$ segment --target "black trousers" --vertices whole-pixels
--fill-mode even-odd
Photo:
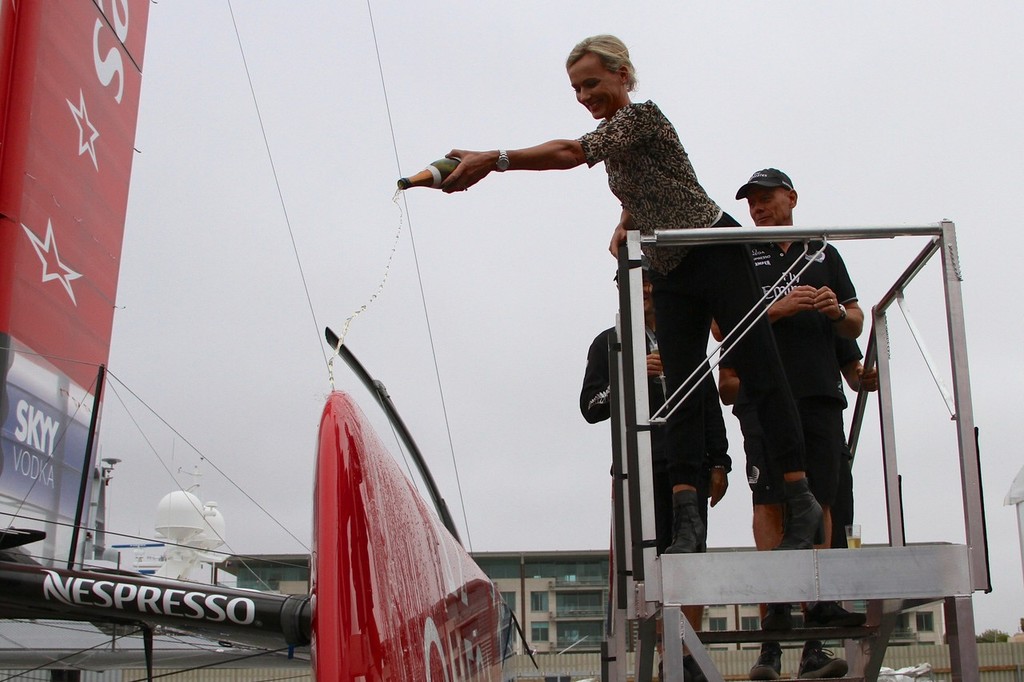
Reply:
[[[844,442],[839,464],[838,488],[836,498],[831,510],[832,528],[831,548],[847,548],[845,527],[854,522],[854,512],[853,479],[852,474],[853,458],[848,447]]]
[[[705,362],[712,317],[716,320],[724,334],[728,334],[757,302],[762,292],[746,245],[730,244],[693,247],[684,260],[668,274],[651,272],[659,348],[670,392],[674,392],[694,369]],[[783,473],[804,470],[804,447],[799,418],[777,350],[768,319],[764,315],[741,340],[733,343],[729,352],[746,393],[756,408],[768,442],[772,465]],[[668,420],[667,435],[670,458],[670,476],[673,484],[697,485],[705,452],[704,404],[701,391],[697,389]],[[716,226],[739,226],[726,213]]]

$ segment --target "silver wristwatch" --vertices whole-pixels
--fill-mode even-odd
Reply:
[[[506,150],[499,150],[498,154],[498,158],[496,162],[496,168],[498,172],[502,172],[507,171],[510,165],[510,161]]]

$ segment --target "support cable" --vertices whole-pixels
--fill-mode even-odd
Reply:
[[[432,333],[420,267],[407,203],[403,194],[404,212],[409,229],[410,240],[421,301],[440,399],[441,405],[455,476],[469,548],[472,552],[472,543],[461,483],[438,363],[436,349]],[[313,324],[315,334],[319,338],[321,326],[317,320],[286,206],[258,101],[231,2],[227,1],[238,45],[272,172],[275,184]],[[370,0],[367,0],[367,8],[389,128],[391,135],[396,165],[400,172],[400,163],[392,115],[390,107]],[[368,303],[355,312],[345,323],[345,331],[353,318],[365,309]],[[324,358],[333,384],[331,360],[324,353]],[[371,302],[376,298],[384,284],[383,280],[369,301]],[[389,257],[384,279],[386,280],[391,261]]]

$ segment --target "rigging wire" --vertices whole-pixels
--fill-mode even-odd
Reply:
[[[472,551],[472,541],[452,435],[438,362],[418,256],[416,248],[412,220],[404,193],[401,200],[405,206],[406,219],[417,280],[438,389],[441,406],[456,482],[457,488],[469,550]],[[367,8],[387,117],[393,148],[396,165],[400,175],[401,166],[394,126],[387,90],[370,0],[366,0]]]
[[[284,525],[268,510],[250,495],[212,460],[185,437],[116,375],[108,369],[106,374],[110,380],[107,385],[118,401],[142,438],[161,466],[180,490],[184,490],[143,429],[135,415],[116,388],[119,384],[146,409],[189,447],[206,463],[288,535],[307,552],[311,549]],[[9,516],[15,519],[34,520],[46,525],[76,529],[75,524],[63,522],[48,518],[34,518],[23,513],[24,508],[32,489],[38,481],[36,478],[13,512],[0,512],[0,516]],[[229,551],[202,550],[205,554],[221,555],[238,559],[244,566],[247,560],[254,558],[237,554],[228,541],[211,525],[207,523],[206,528],[218,538]],[[111,536],[143,540],[159,539],[165,546],[196,550],[192,546],[170,542],[168,538],[156,538],[119,533],[107,528],[104,533]],[[71,362],[97,367],[96,363],[66,358],[58,358],[11,347],[0,346],[1,349],[51,360],[61,359]],[[73,422],[75,414],[86,405],[70,396],[76,407],[69,423]],[[248,569],[267,589],[271,589],[254,570]],[[53,558],[41,555],[32,555],[36,559],[45,562]],[[84,524],[77,529],[88,532],[96,530]],[[66,427],[61,433],[58,441],[63,440],[67,431]],[[95,382],[87,390],[91,393]],[[204,510],[196,508],[201,516]]]
[[[227,558],[235,558],[243,561],[248,560],[258,561],[261,563],[290,568],[307,568],[304,564],[279,560],[270,559],[263,555],[258,556],[232,553],[215,549],[202,551],[211,555],[220,555]],[[9,516],[19,520],[46,523],[57,527],[74,528],[74,523],[64,522],[21,514],[15,517],[14,513],[0,511],[0,517]],[[102,533],[107,536],[126,539],[144,541],[152,541],[156,538],[104,529]],[[158,542],[168,547],[178,547],[186,549],[195,549],[188,545],[160,538]],[[43,563],[53,559],[44,555],[30,553],[26,551],[23,555]],[[79,527],[80,530],[95,530],[84,525]],[[183,582],[206,584],[191,580],[184,580]]]
[[[407,203],[403,194],[404,213],[399,205],[400,214],[406,216],[417,280],[446,431],[467,538],[470,551],[472,551],[472,540],[451,429],[430,321],[420,267]],[[227,0],[234,30],[269,162],[272,170],[279,199],[314,327],[315,336],[319,339],[321,325],[318,323],[294,235],[262,116],[231,1]],[[367,8],[387,117],[396,164],[399,171],[401,167],[391,111],[370,0],[367,0]],[[345,322],[341,337],[342,342],[353,319],[366,309],[378,296],[386,282],[402,226],[401,222],[393,246],[387,261],[384,277],[367,303],[355,311]],[[328,359],[325,352],[324,357],[331,383],[333,388],[333,357]]]
[[[277,519],[273,514],[250,495],[212,460],[185,437],[113,372],[108,367],[106,374],[109,380],[107,387],[114,395],[161,466],[178,486],[179,490],[184,490],[143,429],[135,415],[117,389],[118,384],[130,394],[146,409],[189,447],[205,462],[305,550],[310,551],[308,546]],[[24,506],[38,479],[36,479],[13,512],[0,512],[0,516],[9,516],[15,519],[35,520],[45,525],[74,529],[76,525],[47,518],[34,518],[23,513]],[[96,367],[96,363],[47,355],[7,346],[0,346],[0,350],[13,351],[20,354],[35,356],[52,361],[59,360]],[[244,562],[248,557],[235,553],[227,539],[221,536],[212,525],[207,524],[207,529],[216,535],[230,551],[202,550],[209,554],[220,554],[228,557],[233,556]],[[114,532],[108,528],[103,531],[107,535],[143,540],[152,540],[156,538]],[[68,423],[73,422],[75,416],[86,404],[69,396],[77,408]],[[160,538],[163,545],[192,549],[196,549],[188,545],[172,543]],[[86,525],[80,525],[77,530],[90,531],[96,530]],[[49,561],[52,557],[40,555],[33,557],[42,561]],[[63,441],[67,431],[65,427],[57,442]],[[91,393],[95,385],[94,381],[86,390]],[[262,580],[256,572],[252,571],[258,580]],[[196,509],[201,515],[204,510]]]
[[[51,667],[55,663],[59,663],[86,653],[92,651],[110,646],[114,641],[125,638],[142,630],[140,627],[131,632],[121,635],[114,635],[112,640],[108,641],[104,641],[96,645],[75,651],[63,656],[52,659],[35,667],[26,670],[20,671],[11,676],[3,678],[0,682],[7,682],[22,677],[27,673],[45,669]],[[81,669],[76,667],[75,669]]]
[[[313,324],[315,337],[320,338],[320,325],[317,320],[311,297],[289,217],[279,178],[261,113],[257,96],[248,65],[241,37],[230,0],[226,0],[229,10],[241,58],[246,75],[269,163],[274,177],[275,185],[292,246],[294,256],[302,283]],[[394,201],[400,215],[400,222],[386,263],[384,276],[369,300],[349,316],[345,321],[340,337],[342,343],[354,318],[367,309],[377,298],[382,291],[387,280],[393,258],[397,248],[403,224],[404,213],[398,202],[398,196],[397,191]],[[328,372],[328,376],[332,391],[334,387],[334,358],[338,356],[336,352],[329,360],[324,352],[324,357]],[[445,411],[445,423],[449,433],[448,437],[450,446],[452,442],[446,410]],[[393,124],[391,130],[393,146],[395,150],[397,163],[397,146],[395,142]],[[390,108],[387,102],[387,96],[385,91],[385,104],[388,110],[388,120],[391,124]],[[464,520],[467,527],[467,539],[469,536],[468,523],[465,519],[465,505],[462,504]],[[461,482],[459,485],[460,502],[462,501]],[[377,54],[379,69],[380,67],[379,50]],[[435,372],[437,372],[436,354],[435,356]],[[420,279],[420,290],[422,294],[422,280]],[[456,479],[458,483],[458,471],[456,466]],[[374,42],[376,48],[376,35],[374,31]],[[381,70],[381,80],[383,88],[383,74]],[[419,278],[419,269],[417,260],[417,275]],[[431,347],[433,351],[433,342],[431,337]],[[408,460],[405,467],[409,470]],[[414,257],[415,259],[415,247],[413,246]],[[410,224],[410,239],[411,237],[411,222]],[[442,408],[444,402],[442,393]],[[370,20],[372,26],[372,12]],[[305,546],[301,541],[300,545]],[[321,353],[323,348],[321,343]]]
[[[284,647],[277,649],[258,650],[257,652],[220,661],[203,664],[159,674],[155,674],[151,677],[135,678],[129,682],[146,682],[151,679],[158,679],[176,676],[191,672],[230,664],[271,654],[282,653],[288,651],[290,647]],[[253,682],[270,682],[282,680],[309,679],[309,672],[303,672],[282,677],[263,678],[259,681]]]
[[[246,75],[255,110],[275,184],[280,205],[288,232],[300,277],[314,328],[315,338],[320,339],[320,326],[318,322],[295,239],[287,209],[263,120],[262,115],[249,69],[237,23],[235,17],[231,0],[226,0],[235,34],[242,62]],[[318,344],[324,357],[325,365],[328,360],[322,344]]]
[[[112,378],[126,390],[158,419],[163,424],[197,454],[247,499],[251,502],[301,546],[309,552],[309,547],[304,543],[279,521],[264,507],[236,483],[195,445],[170,424],[119,378],[108,369],[107,375]],[[170,473],[168,467],[161,459],[147,438],[147,442],[162,465]],[[138,424],[125,406],[134,423]],[[114,392],[121,401],[120,396],[114,388]]]
[[[104,641],[92,646],[78,649],[58,657],[52,657],[46,662],[32,668],[21,670],[8,677],[2,678],[1,682],[22,678],[28,673],[50,668],[56,663],[62,663],[91,652],[115,649],[115,642],[124,639],[132,639],[141,633],[144,628],[130,626],[125,624],[118,627],[131,628],[122,634],[112,633],[104,633]],[[204,669],[235,664],[242,661],[289,651],[290,647],[283,647],[275,649],[262,649],[255,646],[240,650],[238,656],[225,653],[224,660],[201,664],[141,678],[137,678],[132,682],[145,682],[151,679],[157,679],[177,676]],[[197,637],[197,635],[182,635],[178,633],[161,633],[164,637],[192,646],[200,650],[210,652],[221,645],[211,642],[206,646],[200,646],[184,641],[182,636]],[[270,682],[309,678],[308,671],[301,671],[280,676],[266,677],[254,682]],[[58,624],[58,621],[44,623],[48,629],[79,633],[93,634],[93,631],[84,628]],[[80,665],[68,662],[64,664],[73,670],[88,670]],[[21,622],[42,625],[38,620],[17,619],[10,622]],[[18,644],[14,639],[5,636],[1,637],[12,644]],[[241,650],[252,653],[241,654]],[[92,627],[99,629],[95,623]]]
[[[177,479],[172,472],[142,429],[134,414],[130,411],[113,383],[108,383],[109,390],[115,395],[143,439],[164,470],[176,484],[181,491],[187,492],[177,481]],[[273,521],[308,551],[310,550],[271,514],[250,496],[228,476],[186,440],[184,441],[199,455],[202,461],[206,461],[234,487],[241,492]],[[184,497],[204,522],[204,531],[214,534],[220,542],[230,550],[234,551],[227,539],[210,523],[205,522],[204,509],[199,508],[191,496]],[[170,543],[171,545],[185,547],[201,554],[207,550],[201,551],[194,547]],[[254,572],[257,578],[268,590],[273,588]],[[142,404],[150,409],[144,402]],[[176,430],[170,429],[176,434]],[[157,415],[158,419],[162,419]]]

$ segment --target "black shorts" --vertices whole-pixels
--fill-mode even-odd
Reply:
[[[806,470],[811,491],[820,504],[831,506],[835,501],[838,488],[839,464],[844,442],[843,405],[836,400],[828,398],[804,398],[797,401],[806,451]],[[766,442],[755,410],[746,407],[737,413],[744,439],[747,475],[752,494],[754,505],[783,503],[782,472],[770,471]]]

